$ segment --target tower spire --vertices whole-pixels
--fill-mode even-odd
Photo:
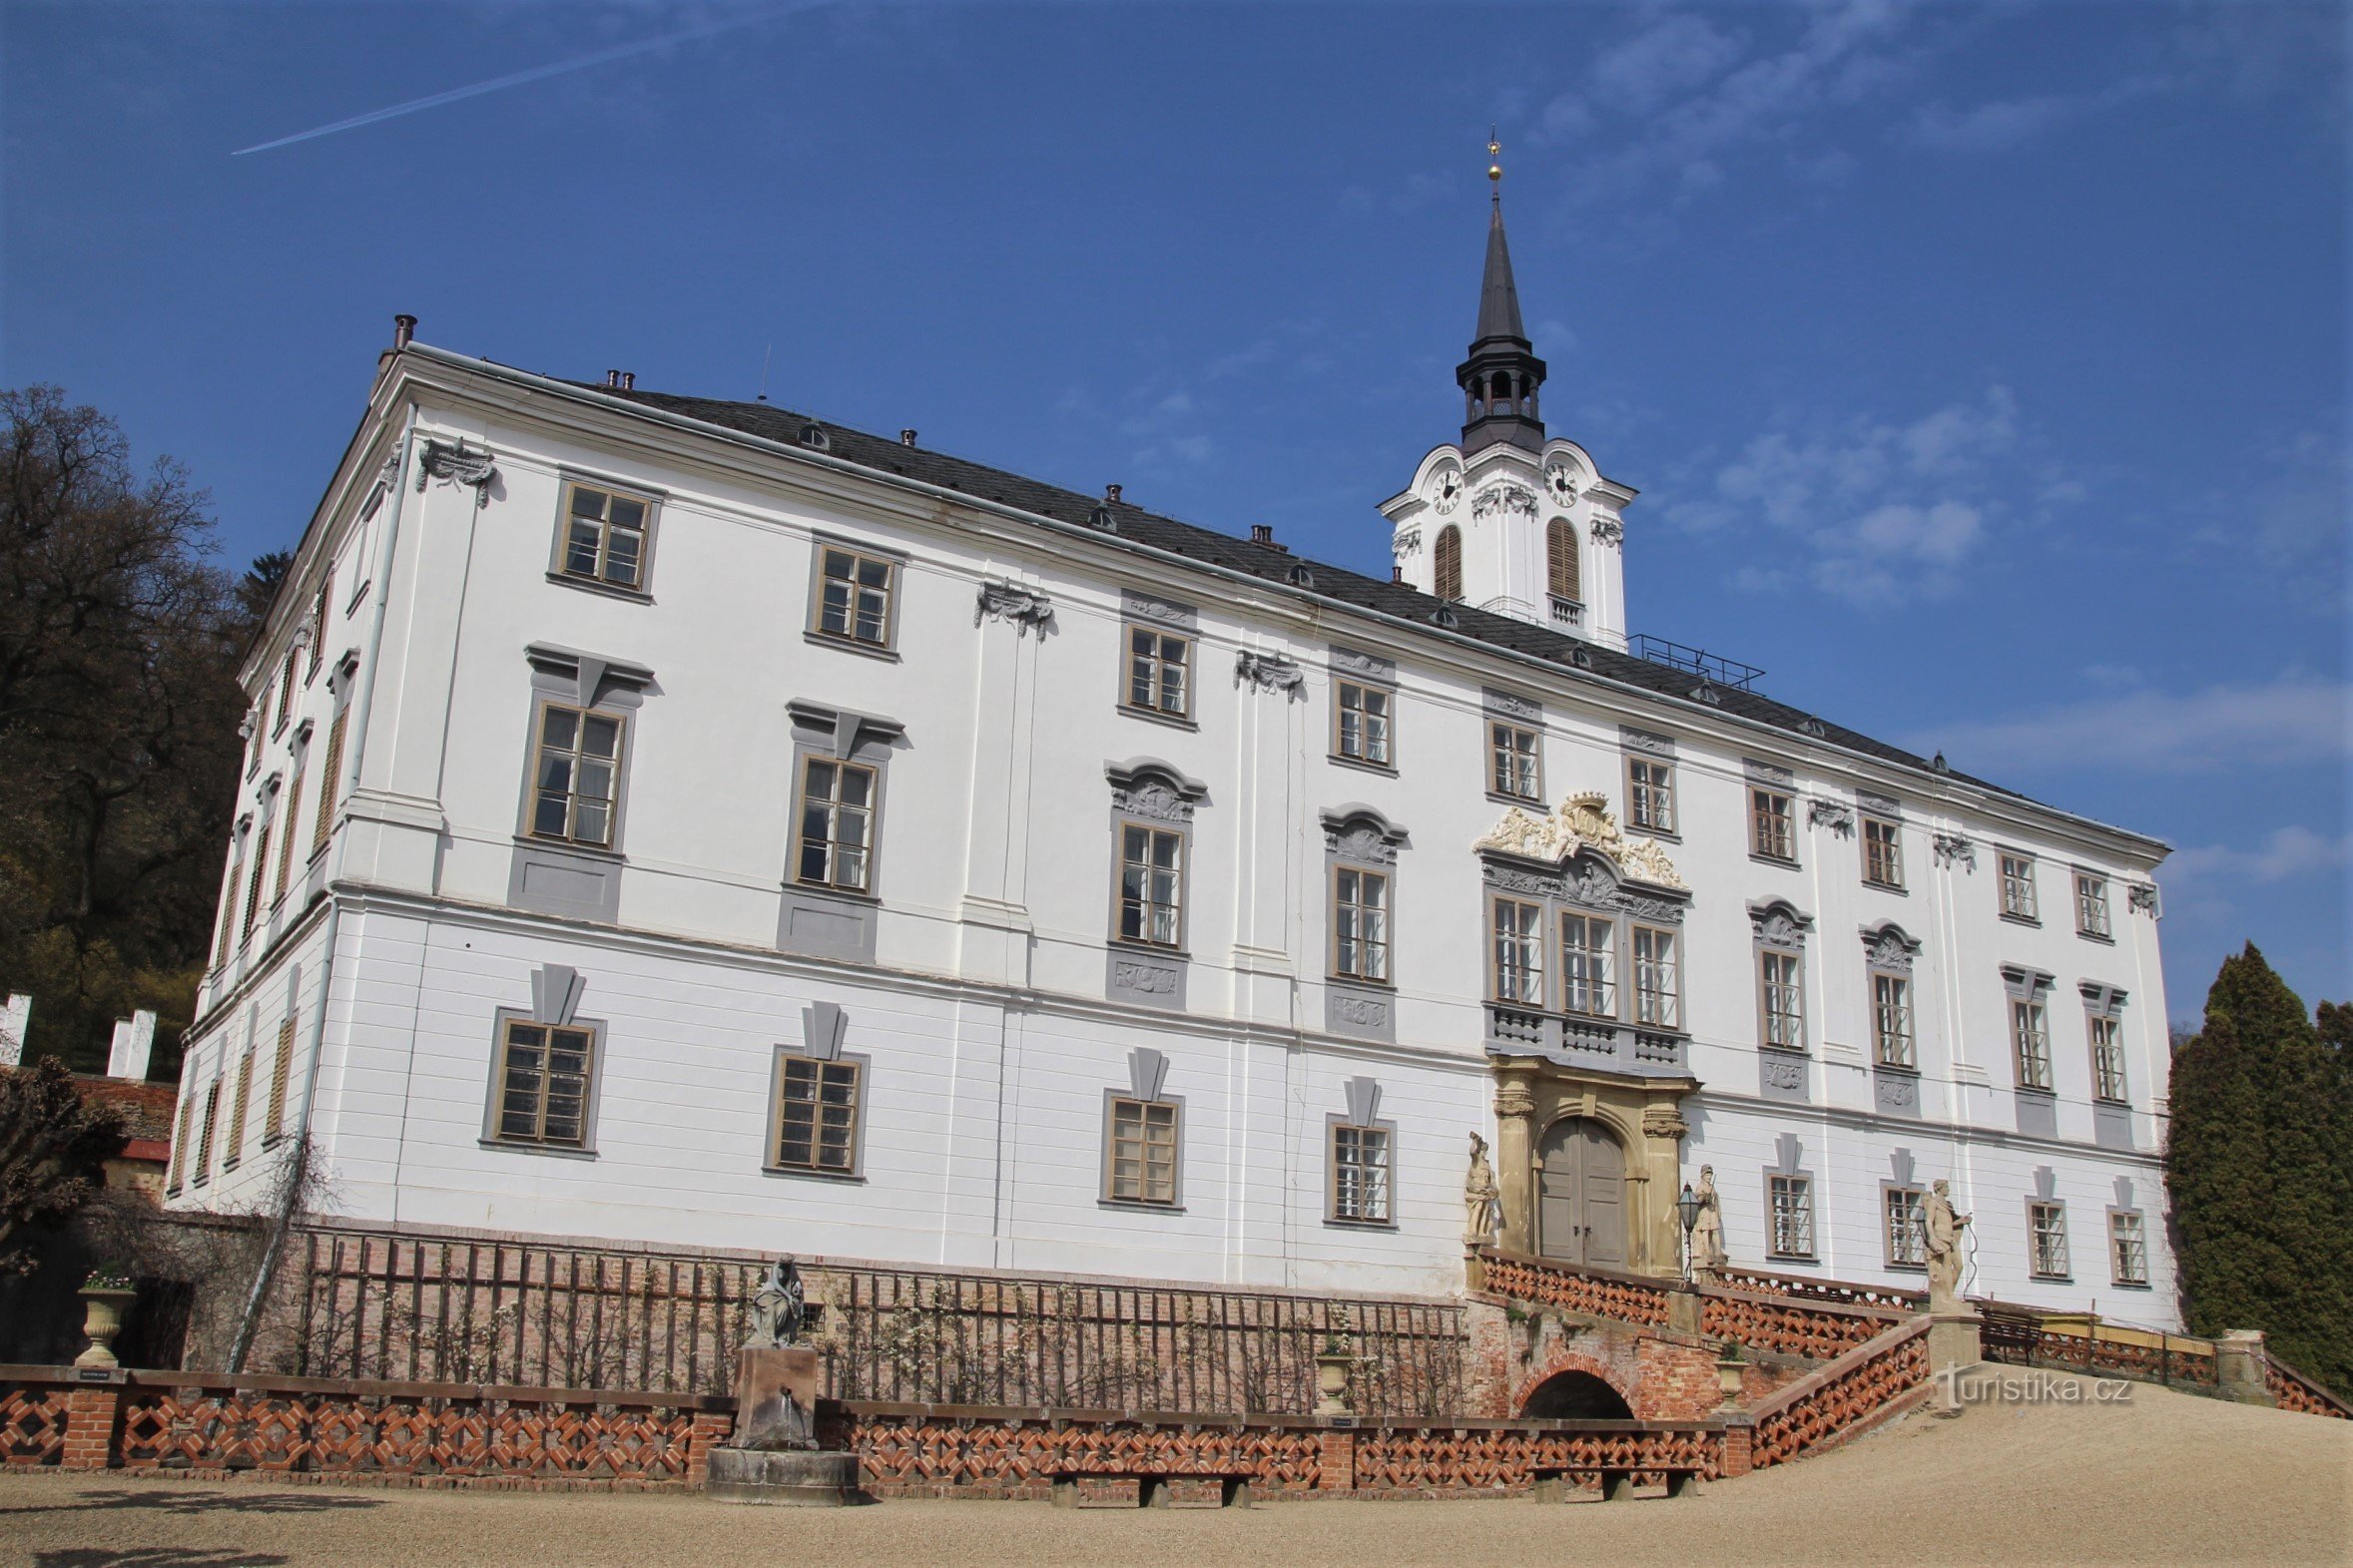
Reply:
[[[1537,390],[1546,374],[1543,362],[1534,356],[1522,323],[1500,206],[1501,167],[1499,141],[1490,128],[1488,176],[1493,192],[1476,327],[1468,358],[1457,370],[1458,383],[1466,393],[1465,455],[1500,441],[1532,451],[1540,451],[1545,433],[1538,414]]]

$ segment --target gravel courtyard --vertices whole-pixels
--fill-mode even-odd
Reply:
[[[386,1568],[457,1563],[758,1565],[797,1562],[947,1568],[965,1564],[1450,1564],[1532,1563],[1687,1564],[1696,1559],[1743,1564],[2342,1563],[2353,1560],[2353,1423],[2237,1406],[2132,1384],[2126,1403],[1977,1405],[1956,1421],[1918,1417],[1840,1451],[1708,1489],[1695,1499],[1540,1505],[1526,1501],[1293,1503],[1223,1511],[1064,1512],[1041,1504],[901,1502],[837,1511],[737,1508],[692,1497],[423,1492],[258,1482],[200,1483],[16,1473],[0,1476],[0,1561],[52,1568],[220,1568],[350,1563]]]

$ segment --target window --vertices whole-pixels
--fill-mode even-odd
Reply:
[[[2146,1286],[2148,1282],[2146,1254],[2142,1216],[2135,1211],[2109,1211],[2109,1230],[2112,1282],[2120,1286]]]
[[[1909,978],[1895,974],[1875,971],[1871,976],[1873,996],[1873,1033],[1875,1061],[1880,1065],[1910,1069],[1917,1066]]]
[[[1679,1029],[1679,983],[1675,934],[1670,930],[1636,924],[1630,928],[1636,977],[1636,1024],[1668,1029]]]
[[[228,963],[237,928],[238,896],[244,877],[244,838],[241,833],[229,873],[221,914],[215,962],[215,968],[225,967]]]
[[[1460,601],[1463,597],[1462,542],[1459,528],[1450,524],[1440,530],[1434,546],[1434,593],[1444,601]]]
[[[813,756],[805,759],[795,881],[857,892],[870,890],[877,776],[873,768]]]
[[[1109,1197],[1116,1202],[1174,1206],[1176,1199],[1179,1106],[1174,1104],[1114,1096],[1111,1101],[1109,1137]]]
[[[315,678],[323,663],[325,642],[333,606],[332,595],[334,568],[331,561],[324,571],[313,607],[313,630],[305,681]]]
[[[1865,880],[1871,884],[1892,888],[1904,887],[1900,824],[1896,821],[1865,815],[1862,820]]]
[[[289,888],[292,861],[295,852],[295,829],[304,778],[301,768],[297,765],[282,808],[283,813],[278,864],[273,896],[274,903],[285,898]]]
[[[2069,1266],[2064,1205],[2059,1202],[2035,1200],[2029,1203],[2031,1261],[2031,1274],[2040,1279],[2063,1280],[2069,1277]]]
[[[310,852],[313,856],[325,846],[332,828],[346,724],[346,708],[338,707],[330,723],[321,773],[320,792],[313,829]]]
[[[1890,1185],[1883,1187],[1885,1261],[1890,1268],[1918,1269],[1926,1267],[1925,1214],[1925,1191],[1916,1187]]]
[[[1391,1221],[1391,1133],[1387,1128],[1334,1123],[1331,1130],[1332,1218],[1341,1221],[1387,1224]]]
[[[1581,601],[1578,549],[1574,525],[1565,518],[1556,517],[1548,524],[1546,533],[1548,586],[1550,595],[1555,599],[1572,602]]]
[[[1676,821],[1673,767],[1670,763],[1630,757],[1627,761],[1628,784],[1628,826],[1658,833],[1674,833]]]
[[[2013,998],[2011,1003],[2012,1033],[2018,1085],[2023,1088],[2049,1091],[2054,1087],[2045,1004],[2037,998]]]
[[[249,1048],[241,1059],[234,1090],[229,1120],[226,1152],[223,1167],[224,1171],[235,1168],[242,1160],[254,1063],[254,1052]]]
[[[843,547],[826,545],[820,547],[820,581],[816,631],[823,635],[874,648],[888,648],[891,639],[896,563],[888,558],[865,555]]]
[[[565,529],[561,569],[565,576],[595,581],[634,590],[642,586],[651,503],[647,499],[572,481],[566,485]]]
[[[585,1149],[590,1086],[595,1054],[595,1036],[592,1029],[546,1025],[522,1019],[508,1019],[502,1027],[497,1078],[499,1094],[494,1125],[498,1141]]]
[[[1129,823],[1121,825],[1120,940],[1174,948],[1182,945],[1181,907],[1184,836],[1178,831]]]
[[[2034,858],[2004,851],[1999,857],[2002,895],[2002,911],[2005,917],[2025,921],[2038,921]]]
[[[1389,980],[1388,875],[1345,865],[1335,868],[1334,895],[1334,971],[1339,976],[1385,983]]]
[[[1814,1255],[1814,1236],[1810,1178],[1800,1175],[1771,1174],[1769,1178],[1770,1254],[1775,1258],[1811,1259]]]
[[[1615,1017],[1615,996],[1612,979],[1613,921],[1565,912],[1561,917],[1561,961],[1562,1005],[1565,1011],[1599,1017]]]
[[[550,702],[542,706],[537,751],[535,797],[530,829],[533,836],[599,846],[610,846],[623,719]]]
[[[273,736],[283,733],[290,721],[297,666],[297,655],[291,650],[286,657],[282,671],[276,721],[272,728]]]
[[[1789,794],[1763,787],[1751,787],[1752,852],[1758,855],[1782,861],[1795,861],[1793,797]]]
[[[1497,897],[1492,904],[1493,964],[1494,1000],[1538,1007],[1543,1005],[1540,922],[1543,908],[1535,903]]]
[[[197,1149],[196,1168],[193,1175],[195,1185],[202,1186],[207,1184],[211,1178],[217,1120],[222,1083],[217,1077],[207,1086]]]
[[[1765,1046],[1794,1051],[1804,1051],[1806,1044],[1801,954],[1767,947],[1759,953],[1763,1038]]]
[[[254,848],[249,860],[249,871],[245,905],[240,936],[250,936],[256,925],[260,913],[269,846],[269,824],[263,821],[254,829]]]
[[[1541,801],[1543,795],[1538,732],[1495,721],[1490,726],[1492,793],[1520,799]]]
[[[1186,636],[1133,624],[1129,628],[1129,669],[1125,705],[1131,709],[1180,720],[1189,717],[1190,685],[1188,678],[1188,665],[1192,641]]]
[[[787,1053],[780,1056],[772,1157],[775,1168],[835,1175],[856,1174],[862,1064],[853,1060],[825,1060]]]
[[[264,1142],[266,1147],[283,1135],[286,1105],[295,1025],[290,996],[290,1012],[282,1022],[278,1032],[275,1056],[268,1091],[264,1122]]]
[[[2077,930],[2080,935],[2104,939],[2112,937],[2107,880],[2103,877],[2077,871],[2073,876]]]
[[[2094,1098],[2113,1103],[2123,1103],[2126,1099],[2125,1070],[2119,1019],[2112,1015],[2093,1012],[2086,1015],[2087,1032],[2090,1048]]]
[[[172,1144],[170,1164],[167,1179],[167,1194],[177,1194],[184,1187],[196,1103],[193,1098],[184,1097],[181,1102],[177,1135]]]
[[[1381,767],[1392,766],[1391,739],[1394,694],[1386,690],[1343,681],[1337,689],[1335,753],[1342,758]]]

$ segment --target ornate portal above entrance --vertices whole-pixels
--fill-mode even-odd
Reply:
[[[1679,1240],[1674,1207],[1680,1172],[1679,1140],[1688,1132],[1678,1105],[1699,1084],[1689,1077],[1634,1079],[1568,1068],[1539,1057],[1494,1059],[1497,1183],[1500,1189],[1501,1245],[1507,1251],[1554,1258],[1574,1264],[1667,1276],[1679,1274]]]

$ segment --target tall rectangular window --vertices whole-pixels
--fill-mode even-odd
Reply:
[[[1391,735],[1394,694],[1384,689],[1344,681],[1338,684],[1335,751],[1342,758],[1383,767],[1392,766]]]
[[[1387,1128],[1333,1124],[1330,1157],[1332,1218],[1343,1221],[1387,1223],[1391,1220],[1391,1135]]]
[[[283,804],[278,863],[273,896],[274,903],[284,898],[289,888],[292,864],[296,850],[296,829],[304,777],[303,772],[297,766]]]
[[[891,639],[894,590],[897,563],[887,558],[864,555],[842,547],[826,546],[820,550],[820,589],[816,631],[827,636],[877,648],[888,648]]]
[[[1771,1174],[1769,1180],[1770,1236],[1769,1252],[1776,1258],[1811,1259],[1814,1255],[1814,1229],[1810,1178],[1800,1175]]]
[[[1497,721],[1490,725],[1491,781],[1493,793],[1519,799],[1541,800],[1543,796],[1538,732]]]
[[[2077,927],[2079,934],[2097,938],[2108,938],[2112,936],[2107,880],[2103,877],[2078,871],[2073,876]]]
[[[270,839],[269,822],[257,824],[254,833],[254,850],[250,862],[241,935],[250,936],[256,925],[261,910]]]
[[[511,1018],[501,1029],[496,1136],[501,1141],[574,1148],[585,1147],[595,1041],[592,1030],[547,1025]]]
[[[2119,1018],[2107,1014],[2089,1013],[2085,1016],[2090,1049],[2094,1098],[2113,1103],[2124,1103],[2127,1097],[2124,1060]]]
[[[803,774],[799,841],[794,879],[798,882],[860,892],[870,889],[877,775],[873,768],[813,756],[806,760]]]
[[[848,1060],[827,1061],[784,1053],[780,1063],[773,1160],[776,1168],[839,1175],[855,1174],[857,1166],[857,1140],[862,1079],[862,1064]]]
[[[2026,855],[2004,852],[1999,857],[2003,914],[2007,917],[2027,921],[2039,920],[2034,858]]]
[[[196,1104],[194,1098],[184,1096],[181,1103],[176,1137],[173,1142],[167,1177],[167,1195],[175,1195],[184,1187],[189,1156]]]
[[[322,766],[319,795],[309,852],[314,855],[326,844],[333,825],[346,726],[346,707],[338,706],[330,722]]]
[[[1177,831],[1127,823],[1121,826],[1121,866],[1119,935],[1122,940],[1174,948],[1182,943],[1183,834]]]
[[[1180,634],[1132,624],[1128,629],[1128,673],[1125,707],[1169,718],[1188,719],[1191,687],[1189,672],[1192,640]]]
[[[562,556],[562,574],[637,590],[641,586],[651,503],[643,498],[577,482],[567,483],[565,538]]]
[[[1892,1268],[1920,1268],[1926,1265],[1925,1217],[1925,1191],[1916,1187],[1892,1185],[1883,1188],[1885,1263]]]
[[[1865,815],[1861,820],[1865,862],[1864,873],[1866,882],[1883,887],[1900,888],[1904,886],[1900,823],[1896,821]]]
[[[297,654],[291,650],[287,655],[282,668],[276,720],[272,728],[273,737],[284,732],[291,718],[297,665]]]
[[[2040,999],[2014,998],[2011,1003],[2013,1045],[2018,1085],[2024,1089],[2051,1090],[2054,1086],[2045,1004]]]
[[[1675,933],[1667,929],[1636,924],[1631,929],[1636,985],[1636,1024],[1668,1029],[1679,1029],[1679,975]]]
[[[2109,1223],[2112,1283],[2126,1286],[2145,1286],[2149,1283],[2142,1215],[2133,1211],[2110,1211]]]
[[[290,1011],[279,1027],[265,1111],[264,1140],[266,1146],[280,1137],[284,1131],[286,1106],[295,1025],[290,997]]]
[[[327,633],[333,609],[332,593],[334,581],[334,567],[331,561],[324,572],[318,589],[313,611],[313,632],[305,677],[305,682],[315,677],[323,663]]]
[[[2031,1272],[2036,1278],[2065,1280],[2070,1274],[2064,1207],[2060,1202],[2031,1201],[2029,1205],[2031,1261]]]
[[[1793,796],[1780,791],[1762,787],[1751,787],[1751,818],[1752,850],[1756,855],[1783,861],[1795,861],[1794,815]]]
[[[1799,952],[1764,947],[1759,953],[1760,995],[1763,1043],[1769,1047],[1794,1051],[1806,1050],[1802,962]]]
[[[220,917],[219,932],[214,962],[216,968],[226,967],[238,929],[239,895],[243,884],[245,863],[242,836],[230,869]]]
[[[551,702],[542,706],[536,751],[535,795],[531,829],[533,836],[599,846],[610,845],[623,723],[621,718]]]
[[[195,1185],[202,1186],[208,1184],[212,1175],[218,1113],[222,1086],[220,1077],[216,1077],[207,1087],[205,1096],[193,1178]]]
[[[1627,760],[1628,826],[1660,833],[1675,833],[1676,816],[1673,764],[1630,756]]]
[[[1498,897],[1492,901],[1492,955],[1494,1000],[1538,1007],[1543,1005],[1542,939],[1541,932],[1542,907],[1535,903]]]
[[[1912,1069],[1917,1065],[1909,978],[1901,975],[1874,971],[1872,975],[1874,1057],[1880,1065]]]
[[[1172,1206],[1176,1200],[1179,1107],[1172,1103],[1114,1097],[1111,1102],[1109,1138],[1109,1196],[1113,1201]]]
[[[1614,923],[1607,919],[1563,912],[1560,925],[1562,1007],[1566,1011],[1595,1017],[1614,1017],[1616,1004],[1613,980]]]
[[[249,1048],[241,1058],[235,1084],[230,1112],[224,1171],[234,1168],[242,1161],[254,1064],[254,1052]]]
[[[1387,982],[1389,978],[1388,877],[1383,873],[1347,866],[1335,868],[1334,893],[1334,973],[1361,980]]]

